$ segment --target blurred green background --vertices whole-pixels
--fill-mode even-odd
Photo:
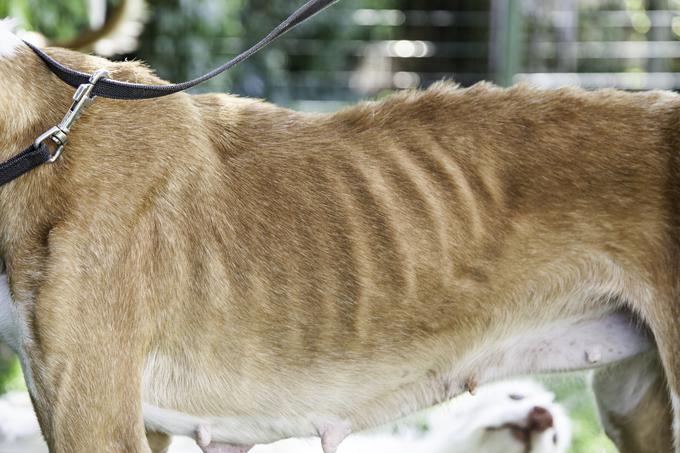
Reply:
[[[570,452],[577,453],[617,453],[617,449],[604,433],[600,425],[593,393],[587,382],[587,376],[583,373],[547,376],[539,380],[555,393],[556,401],[560,402],[569,412],[573,425],[573,438]]]
[[[344,0],[226,75],[200,88],[260,97],[306,109],[334,109],[337,105],[395,89],[426,85],[445,77],[468,85],[480,80],[492,80],[505,85],[524,79],[546,86],[577,84],[590,87],[613,86],[627,89],[680,88],[680,0]],[[163,77],[174,82],[204,73],[259,39],[303,1],[299,0],[150,0],[150,14],[136,51],[117,58],[137,58],[145,61]],[[26,28],[37,30],[53,40],[69,39],[83,32],[92,22],[93,5],[112,9],[121,0],[0,0],[0,16],[18,17]]]
[[[203,86],[198,90],[223,91],[262,98],[304,110],[332,110],[359,99],[380,96],[401,88],[422,87],[445,77],[467,85],[487,79],[505,85],[524,80],[547,87],[574,84],[590,87],[612,86],[627,89],[680,89],[680,0],[344,0],[230,72]],[[114,58],[143,59],[165,79],[179,82],[208,71],[260,39],[303,0],[150,0],[148,16],[136,50]],[[56,42],[75,38],[93,24],[93,9],[113,10],[120,0],[0,0],[0,15],[18,18],[25,29],[37,31]],[[570,411],[575,425],[573,452],[599,453],[616,451],[600,429],[591,394],[583,375],[543,379]],[[0,347],[0,392],[22,386],[20,370],[7,348]]]

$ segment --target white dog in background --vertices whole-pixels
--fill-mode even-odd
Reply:
[[[5,453],[43,453],[48,451],[47,447],[42,439],[37,419],[31,404],[30,398],[27,392],[10,392],[0,397],[0,452]]]
[[[376,431],[352,435],[341,444],[337,453],[565,453],[571,444],[571,422],[564,408],[554,401],[554,395],[539,384],[528,380],[502,382],[481,387],[474,395],[463,395],[448,403]],[[317,453],[322,450],[318,439],[289,439],[272,444],[255,447],[250,453]],[[199,449],[191,438],[176,438],[168,453],[201,453]]]

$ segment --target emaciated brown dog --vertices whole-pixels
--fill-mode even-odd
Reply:
[[[194,96],[179,94],[153,101],[97,101],[76,125],[61,160],[31,172],[0,189],[0,251],[12,293],[1,298],[0,323],[4,336],[18,352],[42,428],[52,452],[150,452],[145,427],[156,451],[163,450],[167,433],[193,435],[205,451],[246,451],[249,445],[295,436],[320,435],[325,452],[332,452],[345,435],[448,399],[483,382],[514,374],[617,365],[613,374],[601,374],[595,387],[620,389],[599,395],[612,431],[627,428],[617,439],[644,452],[652,444],[635,438],[647,435],[665,450],[680,451],[680,96],[664,92],[630,94],[617,91],[541,90],[520,86],[505,90],[484,83],[465,90],[443,82],[423,92],[410,91],[327,115],[298,113],[258,101],[218,94]],[[10,158],[59,121],[70,104],[72,93],[5,25],[0,33],[0,160]],[[113,79],[154,84],[162,81],[136,63],[118,63],[53,48],[49,55],[79,71],[110,70]],[[674,410],[655,415],[650,433],[646,407],[670,407]]]

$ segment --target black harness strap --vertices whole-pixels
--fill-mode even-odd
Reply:
[[[74,105],[69,113],[74,116],[66,129],[61,124],[46,133],[21,153],[0,164],[0,186],[8,183],[36,167],[46,163],[55,161],[66,143],[72,122],[81,114],[83,109],[97,96],[121,100],[135,100],[156,98],[184,91],[211,79],[242,62],[290,30],[340,0],[309,0],[259,42],[223,65],[198,78],[182,83],[162,85],[147,85],[116,81],[80,72],[63,65],[32,44],[26,43],[45,63],[54,74],[68,85],[77,89]],[[47,144],[51,142],[57,146],[58,151],[53,153]]]

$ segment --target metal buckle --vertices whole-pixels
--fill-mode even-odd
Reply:
[[[68,142],[68,136],[74,123],[79,119],[87,107],[93,103],[97,96],[92,96],[92,92],[96,84],[103,78],[109,78],[110,74],[105,70],[97,70],[92,75],[87,83],[79,86],[73,97],[73,102],[68,112],[59,124],[38,137],[33,145],[37,147],[49,139],[53,142],[56,148],[50,159],[46,162],[53,163],[60,157],[65,146]]]

